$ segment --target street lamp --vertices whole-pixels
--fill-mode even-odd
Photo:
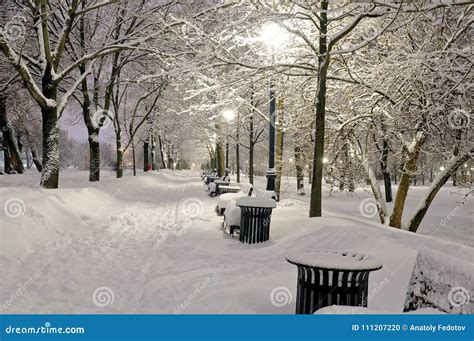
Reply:
[[[229,122],[229,123],[233,121],[235,117],[235,115],[234,111],[230,110],[225,110],[222,115],[223,115],[224,119],[228,122]]]
[[[276,103],[276,97],[272,79],[270,77],[269,84],[269,95],[270,99],[269,112],[269,153],[268,168],[266,176],[267,178],[267,185],[266,189],[270,191],[275,191],[275,185],[276,174],[275,167],[275,125]],[[287,31],[275,22],[268,22],[263,25],[261,33],[261,39],[270,50],[272,58],[272,65],[274,62],[275,55],[277,49],[281,47],[287,41]]]

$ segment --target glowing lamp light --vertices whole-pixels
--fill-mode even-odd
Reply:
[[[444,171],[445,169],[444,165],[443,167],[442,165],[439,169],[440,171]]]
[[[235,116],[235,113],[231,110],[228,110],[224,111],[222,115],[223,115],[224,119],[229,122],[234,120]]]
[[[327,164],[329,161],[327,157],[323,157],[322,162],[323,160],[323,164]]]
[[[288,37],[288,32],[281,26],[274,22],[268,22],[263,25],[261,33],[261,37],[263,41],[267,46],[275,49],[280,47],[287,41]]]

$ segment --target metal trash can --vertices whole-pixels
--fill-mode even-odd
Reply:
[[[317,310],[326,306],[337,305],[356,306],[367,307],[368,286],[369,282],[369,275],[371,271],[379,270],[383,265],[381,261],[374,256],[348,251],[320,250],[322,251],[312,251],[292,254],[286,257],[287,261],[298,267],[297,284],[296,314],[312,314]]]
[[[263,242],[269,240],[270,232],[270,224],[272,211],[276,206],[276,202],[272,199],[267,199],[251,197],[244,197],[237,200],[236,205],[241,208],[240,233],[239,240],[243,243],[247,243],[251,244]]]

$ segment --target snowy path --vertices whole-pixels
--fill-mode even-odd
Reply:
[[[39,203],[27,202],[27,211],[21,225],[27,228],[33,224],[40,225],[47,230],[48,238],[31,235],[31,245],[10,249],[10,254],[18,252],[19,257],[2,258],[2,268],[7,269],[8,277],[2,284],[2,301],[6,302],[19,286],[28,286],[26,293],[14,299],[7,311],[16,312],[92,312],[168,312],[239,312],[232,299],[236,293],[233,287],[227,294],[227,286],[221,282],[226,277],[234,281],[245,274],[239,285],[243,291],[258,277],[271,281],[267,274],[272,265],[266,258],[259,257],[262,267],[255,267],[255,258],[246,263],[246,259],[255,256],[239,254],[243,247],[237,240],[227,237],[221,230],[222,218],[217,217],[214,211],[215,199],[207,196],[198,177],[180,177],[176,175],[163,174],[155,177],[151,175],[144,181],[127,181],[124,187],[114,189],[106,185],[109,194],[89,190],[58,190],[65,193],[42,193],[47,199]],[[193,294],[194,289],[202,290],[221,280],[220,304],[208,308],[201,295]],[[105,304],[113,298],[113,304],[108,304],[106,308],[97,306],[92,298],[96,288],[103,288]],[[95,207],[83,209],[84,203],[78,205],[79,215],[74,209],[74,203],[79,196],[96,200]],[[46,212],[59,202],[64,205],[56,205],[53,220]],[[67,230],[60,227],[67,220]],[[285,261],[281,256],[277,262],[281,263]],[[67,212],[72,206],[74,213]],[[29,253],[23,252],[31,246]],[[225,295],[230,298],[226,304]],[[11,229],[17,228],[11,223]]]
[[[77,174],[64,175],[62,189],[50,191],[27,187],[0,188],[3,206],[10,199],[19,199],[20,214],[2,216],[0,267],[2,271],[0,310],[10,313],[286,313],[294,313],[296,269],[284,260],[289,249],[305,247],[344,248],[374,253],[383,259],[385,268],[371,275],[371,286],[384,284],[386,292],[368,301],[373,307],[394,310],[401,309],[408,280],[420,241],[410,235],[406,238],[377,227],[372,227],[362,218],[341,218],[331,214],[323,221],[306,218],[307,203],[293,199],[285,200],[273,214],[271,240],[261,245],[243,245],[221,231],[222,218],[215,215],[214,208],[217,199],[208,196],[199,177],[192,173],[164,171],[116,180],[110,175],[97,184],[77,184]],[[473,249],[440,243],[442,249],[458,251],[470,255]]]

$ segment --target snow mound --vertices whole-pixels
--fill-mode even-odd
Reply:
[[[474,266],[471,259],[466,261],[435,251],[424,248],[419,251],[410,281],[404,309],[406,311],[416,310],[422,307],[437,307],[446,312],[460,314],[474,314],[474,297],[470,297],[474,292]]]

